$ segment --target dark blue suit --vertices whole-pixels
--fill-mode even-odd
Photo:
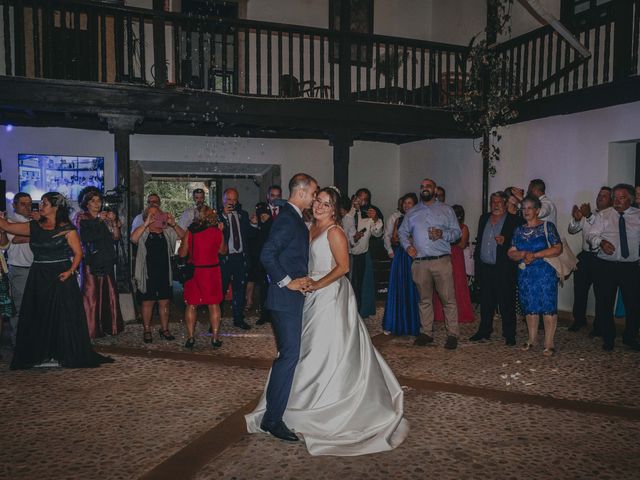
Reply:
[[[236,254],[220,255],[223,297],[226,292],[231,281],[233,294],[232,303],[232,312],[234,323],[242,322],[244,317],[244,309],[246,301],[246,285],[249,266],[249,241],[257,234],[257,230],[250,225],[249,213],[239,208],[237,212],[239,219],[239,231],[243,249],[242,253]],[[224,243],[228,245],[231,232],[231,227],[229,219],[220,214],[219,220],[223,222],[224,226],[223,237],[224,235]],[[219,211],[223,211],[222,207]]]
[[[272,323],[275,334],[279,356],[274,360],[266,396],[267,407],[263,420],[263,425],[270,427],[281,420],[287,404],[295,370],[299,358],[301,335],[302,314],[304,303],[304,295],[297,291],[292,291],[285,286],[281,288],[276,285],[287,276],[293,279],[307,276],[309,255],[309,232],[304,222],[293,206],[287,203],[280,211],[272,226],[269,236],[261,252],[260,259],[270,279],[271,285],[268,292],[266,307],[272,312]]]

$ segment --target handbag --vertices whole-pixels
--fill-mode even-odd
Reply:
[[[561,240],[563,249],[561,255],[554,257],[546,257],[542,259],[555,268],[561,287],[565,280],[568,279],[572,272],[576,270],[577,266],[577,259],[567,242],[566,238],[561,237]],[[548,246],[551,246],[548,239],[548,230],[547,223],[545,220],[544,224],[545,238]]]
[[[172,255],[171,260],[172,276],[174,281],[180,282],[182,284],[193,278],[195,269],[195,267],[193,263],[188,262],[188,257],[181,257],[178,255]],[[189,235],[191,240],[190,245],[190,253],[193,252],[193,232]]]

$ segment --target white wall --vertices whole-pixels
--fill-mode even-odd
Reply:
[[[318,140],[290,140],[172,136],[144,135],[134,135],[131,139],[131,160],[167,161],[230,162],[272,164],[280,165],[284,197],[288,195],[287,183],[295,173],[304,172],[315,177],[321,186],[333,185],[333,153],[328,141]],[[398,189],[399,179],[398,156],[398,147],[394,145],[370,142],[356,142],[351,149],[350,176],[349,189],[351,193],[360,187],[366,187],[371,190],[376,204],[386,213],[394,210],[399,196]]]
[[[399,147],[393,144],[369,142],[355,142],[350,153],[349,178],[349,194],[353,194],[359,188],[365,187],[370,189],[372,193],[372,203],[380,208],[385,216],[396,210],[397,200],[402,194],[399,190],[400,176]]]
[[[568,236],[566,232],[572,205],[584,202],[594,203],[598,189],[609,182],[609,159],[610,143],[640,139],[640,101],[603,109],[563,116],[558,116],[519,123],[502,130],[501,157],[496,176],[490,179],[489,188],[490,192],[514,185],[526,188],[529,180],[540,177],[547,183],[547,193],[557,206],[559,231],[566,236],[575,254],[581,250],[581,235]],[[474,151],[472,140],[439,140],[419,142],[399,147],[401,171],[400,190],[416,189],[418,179],[429,175],[448,189],[448,204],[461,203],[467,211],[467,223],[475,236],[480,208],[482,179],[480,155]],[[573,299],[573,283],[571,278],[559,292],[559,309],[571,311]],[[626,182],[634,184],[634,178],[627,178]]]
[[[431,26],[431,6],[434,0],[374,0],[374,33],[384,35],[396,36],[421,39],[428,39]],[[247,18],[254,20],[310,26],[321,28],[329,28],[329,0],[247,0]]]

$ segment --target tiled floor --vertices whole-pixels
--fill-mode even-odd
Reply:
[[[476,324],[463,325],[460,346],[456,351],[443,350],[444,326],[436,325],[436,347],[414,347],[411,338],[382,337],[379,314],[366,320],[369,330],[394,372],[408,384],[404,408],[412,430],[406,442],[393,452],[352,458],[310,457],[302,445],[287,445],[266,436],[243,434],[241,421],[232,425],[234,436],[220,426],[224,419],[241,418],[238,412],[261,393],[275,348],[270,325],[257,326],[246,332],[232,327],[228,318],[223,323],[223,348],[212,351],[202,322],[195,352],[184,351],[183,325],[176,321],[171,327],[178,338],[175,342],[160,341],[155,333],[152,345],[142,344],[140,325],[129,325],[121,336],[96,340],[96,344],[117,351],[116,363],[93,370],[65,370],[55,369],[11,372],[6,365],[11,353],[5,348],[0,366],[0,397],[4,408],[0,419],[0,478],[23,479],[131,479],[147,473],[147,478],[189,478],[190,474],[163,475],[163,466],[189,450],[190,471],[199,479],[344,478],[492,478],[637,478],[640,467],[640,355],[620,346],[612,353],[603,352],[598,341],[587,338],[586,332],[570,333],[561,325],[557,335],[558,354],[553,358],[542,357],[541,349],[525,352],[518,347],[506,347],[497,331],[491,341],[473,345],[465,339],[476,330]],[[572,406],[546,406],[542,400],[554,397],[585,405],[605,405],[610,413],[602,414]],[[207,446],[205,438],[216,438],[218,431],[229,438],[224,448]],[[511,403],[509,393],[524,394],[518,403]],[[524,341],[524,325],[519,325],[519,339]],[[453,393],[445,384],[461,387]],[[625,415],[616,415],[616,409],[625,410]]]

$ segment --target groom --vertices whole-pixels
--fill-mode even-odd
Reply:
[[[302,212],[311,207],[318,187],[316,180],[304,173],[298,173],[292,177],[289,183],[290,196],[287,203],[281,209],[273,224],[268,238],[261,252],[260,259],[269,277],[271,284],[265,306],[271,311],[272,319],[279,355],[274,361],[266,394],[267,407],[260,428],[278,438],[288,441],[297,441],[298,437],[286,426],[282,419],[287,404],[300,351],[302,315],[307,281],[309,251],[309,233],[302,217]]]

